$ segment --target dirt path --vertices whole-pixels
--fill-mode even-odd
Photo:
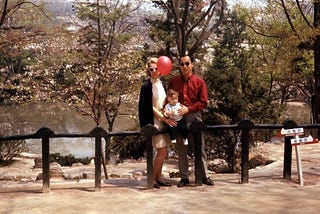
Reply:
[[[295,153],[293,149],[292,180],[288,182],[282,179],[283,149],[283,144],[265,144],[260,148],[256,148],[276,161],[267,166],[249,170],[249,184],[240,184],[240,174],[217,174],[211,175],[215,182],[215,187],[201,186],[195,187],[193,183],[186,188],[166,187],[159,190],[151,190],[145,189],[146,181],[145,175],[137,179],[115,178],[103,181],[101,192],[94,192],[94,179],[75,181],[58,181],[52,180],[50,194],[41,194],[42,182],[23,182],[7,183],[0,180],[0,213],[13,213],[17,214],[34,213],[153,213],[227,213],[269,213],[294,214],[299,213],[318,214],[320,206],[320,145],[316,144],[301,146],[300,150],[304,175],[305,186],[299,186],[296,170]],[[134,163],[107,167],[110,173],[120,170],[123,172],[146,167],[145,163],[140,164]],[[166,164],[168,170],[176,167],[174,163]],[[171,179],[166,177],[175,184],[179,179]]]

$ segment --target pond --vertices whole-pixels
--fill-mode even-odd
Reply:
[[[43,127],[48,128],[57,134],[68,133],[89,133],[95,126],[94,121],[88,116],[84,116],[74,110],[70,110],[70,107],[63,103],[29,103],[29,104],[9,106],[0,106],[0,134],[4,136],[23,134],[30,134],[34,133]],[[50,139],[50,153],[59,153],[62,155],[67,155],[72,154],[78,158],[92,156],[94,155],[94,139],[88,138],[58,138],[54,139]],[[123,131],[135,125],[136,123],[134,118],[130,118],[128,117],[120,117],[115,121],[114,130]],[[41,139],[28,139],[26,142],[27,148],[27,152],[36,153],[41,153]],[[106,122],[103,122],[101,127],[108,131],[108,126]]]

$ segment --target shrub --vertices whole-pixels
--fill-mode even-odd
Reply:
[[[121,161],[125,159],[136,159],[136,160],[144,157],[145,156],[146,148],[145,141],[143,136],[116,136],[114,137],[113,137],[109,140],[107,140],[106,152],[106,156],[107,160],[110,159],[110,155],[118,155],[120,160],[117,161]]]
[[[74,155],[69,154],[69,155],[64,156],[59,153],[52,153],[54,154],[50,154],[49,161],[50,162],[56,162],[60,164],[62,166],[71,166],[75,163],[81,163],[85,165],[87,165],[91,163],[92,157],[79,158],[75,158]]]
[[[1,141],[0,144],[0,165],[7,165],[13,162],[13,158],[16,157],[20,156],[20,153],[24,150],[25,146],[25,141],[23,140],[15,140],[11,141]]]

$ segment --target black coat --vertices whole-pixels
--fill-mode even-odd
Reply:
[[[152,95],[152,84],[150,79],[146,79],[148,80],[145,80],[142,86],[140,91],[139,102],[138,110],[139,116],[139,120],[140,126],[142,129],[145,125],[149,124],[154,125],[154,116],[153,112]],[[162,83],[165,90],[166,90],[165,84],[163,83]]]

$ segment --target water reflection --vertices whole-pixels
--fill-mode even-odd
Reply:
[[[55,134],[72,133],[89,133],[96,125],[90,117],[83,115],[76,111],[71,109],[68,105],[58,102],[54,103],[48,102],[43,103],[30,103],[22,105],[0,106],[0,135],[6,136],[24,134],[32,134],[37,132],[41,128],[45,127],[51,129]],[[57,138],[53,139],[50,139],[50,153],[59,153],[62,155],[67,155],[71,154],[78,158],[94,156],[94,138]],[[123,131],[129,128],[136,126],[137,122],[135,118],[127,115],[119,115],[114,124],[114,131]],[[41,139],[29,139],[25,141],[27,145],[26,152],[41,154]],[[100,126],[107,130],[108,125],[104,118]],[[103,138],[102,141],[104,143]]]
[[[67,155],[71,154],[75,156],[75,158],[94,157],[95,147],[94,149],[95,143],[95,142],[94,138],[56,138],[54,139],[50,139],[50,153],[59,153],[62,155]],[[27,146],[26,150],[29,152],[37,154],[41,154],[41,139],[30,139],[26,140],[26,146]],[[102,142],[104,143],[104,139]]]

